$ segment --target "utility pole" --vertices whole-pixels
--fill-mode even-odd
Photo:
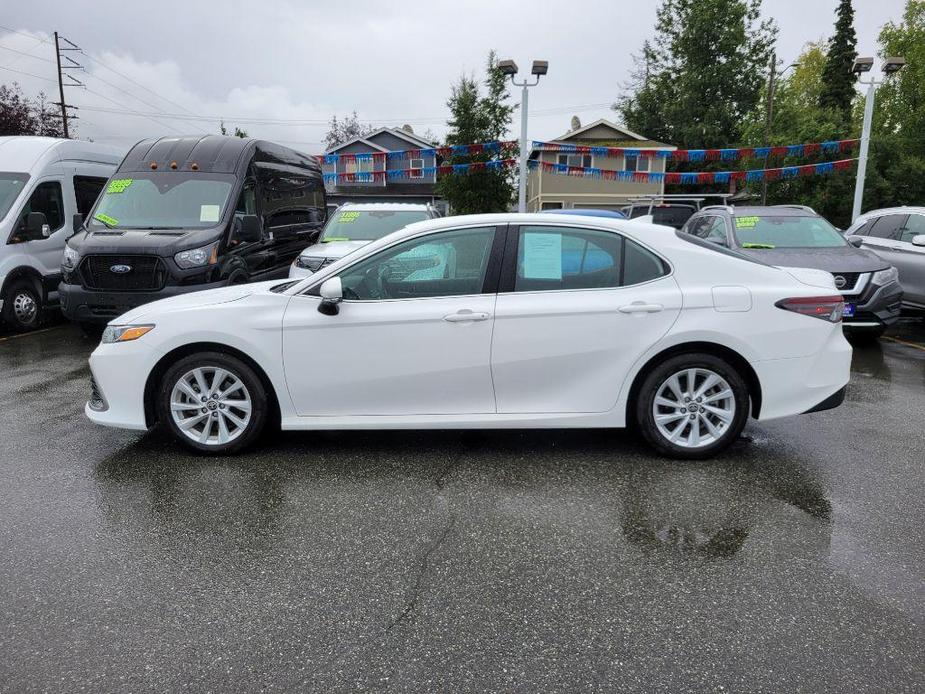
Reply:
[[[64,86],[85,86],[83,83],[64,71],[70,69],[85,69],[79,63],[67,56],[62,56],[63,51],[80,51],[79,47],[55,31],[54,35],[58,76],[59,94],[60,101],[58,103],[61,113],[63,137],[69,139],[68,115],[64,92]],[[69,63],[62,65],[62,57]],[[71,81],[65,83],[65,76]],[[67,43],[63,48],[61,42]]]
[[[769,147],[771,143],[771,134],[773,119],[773,107],[776,72],[776,54],[772,51],[769,64],[769,71],[766,102],[765,133],[764,146]],[[768,188],[767,177],[762,178],[761,197],[761,206],[767,205],[767,192]]]

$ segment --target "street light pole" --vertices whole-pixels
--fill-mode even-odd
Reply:
[[[860,83],[868,85],[866,94],[863,124],[860,145],[853,204],[851,219],[853,223],[861,214],[871,131],[876,88],[879,83],[873,77],[868,83],[859,78]]]
[[[519,170],[518,213],[526,213],[527,164],[529,153],[527,137],[528,133],[528,89],[538,84],[542,75],[547,75],[548,67],[547,61],[534,60],[532,66],[531,73],[535,78],[532,82],[526,79],[520,82],[516,80],[518,69],[516,63],[512,60],[503,60],[498,63],[498,67],[505,75],[510,76],[513,85],[522,88],[521,107],[521,124]]]

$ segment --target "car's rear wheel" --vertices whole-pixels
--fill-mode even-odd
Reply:
[[[158,403],[160,419],[181,443],[195,450],[210,453],[227,453],[241,450],[259,436],[266,422],[268,407],[266,390],[254,370],[238,358],[217,352],[207,352],[186,357],[169,369],[164,376]]]
[[[644,437],[656,450],[667,456],[684,459],[702,459],[716,454],[727,447],[739,436],[747,420],[749,408],[748,387],[742,375],[726,360],[709,354],[695,353],[671,357],[648,373],[643,382],[636,401],[636,419]]]

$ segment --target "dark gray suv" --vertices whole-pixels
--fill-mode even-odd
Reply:
[[[808,207],[784,206],[712,206],[704,208],[691,217],[681,231],[777,266],[820,269],[832,273],[836,286],[846,300],[843,326],[852,333],[868,337],[877,337],[899,318],[903,294],[896,269],[875,254],[846,240],[839,231]]]

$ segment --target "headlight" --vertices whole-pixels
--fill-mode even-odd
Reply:
[[[872,281],[873,283],[881,286],[886,285],[898,280],[898,271],[895,267],[891,267],[874,273],[872,277]]]
[[[187,269],[209,265],[214,265],[217,261],[217,255],[219,240],[213,243],[202,247],[179,252],[174,257],[175,261],[180,268]]]
[[[146,325],[107,326],[102,334],[101,343],[106,344],[131,341],[135,340],[154,329],[155,325]]]
[[[302,269],[306,269],[316,273],[325,263],[325,257],[299,256],[296,260],[296,266]]]
[[[75,268],[79,260],[80,256],[79,252],[73,249],[70,246],[66,245],[65,246],[62,262],[62,266],[69,269]]]

